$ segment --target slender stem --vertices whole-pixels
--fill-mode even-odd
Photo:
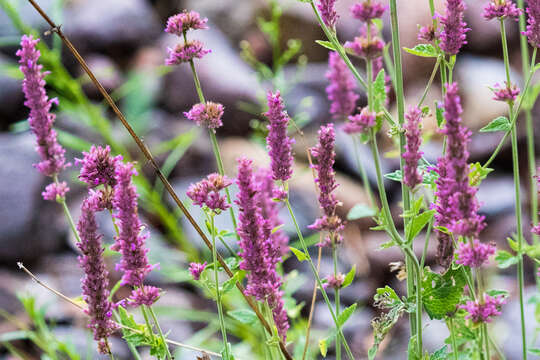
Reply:
[[[171,355],[170,350],[167,344],[166,339],[160,326],[159,322],[155,313],[151,306],[148,306],[148,308],[149,312],[158,331],[158,333],[166,349],[167,357],[171,360],[173,360],[173,356]]]
[[[527,149],[529,170],[530,190],[530,210],[533,227],[538,224],[538,191],[537,182],[535,181],[536,171],[535,148],[534,131],[532,115],[530,108],[525,110],[527,137]],[[517,0],[518,6],[522,11],[519,17],[520,40],[520,44],[522,63],[522,73],[524,78],[530,71],[529,62],[529,52],[527,36],[523,34],[526,30],[525,9],[523,0]],[[533,243],[538,244],[540,240],[540,237],[535,233],[532,234]],[[538,276],[536,278],[538,284]]]
[[[73,218],[67,205],[66,201],[64,197],[57,197],[58,202],[61,204],[66,218],[68,221],[70,227],[75,237],[77,242],[81,242],[81,240],[75,225]],[[53,180],[58,186],[59,182],[58,177],[56,173],[54,176],[53,174]]]
[[[332,242],[332,248],[334,277],[337,279],[338,273],[338,266],[337,249],[337,245],[334,238]],[[340,292],[339,287],[334,288],[335,300],[335,313],[339,318],[340,310]],[[341,341],[339,337],[336,337],[336,360],[341,360]]]
[[[142,313],[151,338],[154,343],[155,336],[154,332],[153,327],[150,322],[149,319],[146,309],[147,309],[146,305],[142,305],[140,308]]]
[[[285,203],[290,214],[292,220],[294,224],[298,237],[307,260],[314,275],[318,286],[325,301],[329,310],[337,330],[338,336],[342,339],[345,350],[349,359],[353,360],[355,359],[345,338],[343,334],[342,330],[325,289],[324,289],[322,281],[319,275],[311,257],[308,250],[306,243],[299,226],[289,201],[288,196],[285,200]]]
[[[491,359],[490,352],[489,340],[489,336],[488,332],[487,323],[483,323],[482,326],[482,330],[484,334],[485,348],[486,359],[489,360]]]
[[[309,344],[310,333],[315,304],[317,292],[317,284],[315,281],[314,285],[311,303],[306,333],[306,337],[303,354],[302,359],[303,360],[305,360],[306,357]],[[319,273],[320,269],[320,265],[322,254],[322,247],[319,247],[318,253],[317,264],[317,273]]]
[[[450,334],[452,343],[453,355],[454,360],[458,360],[458,348],[455,335],[455,331],[454,326],[453,319],[454,318],[450,317],[448,319]]]
[[[519,287],[520,310],[522,341],[523,359],[527,360],[527,350],[526,333],[524,307],[524,285],[523,252],[523,233],[521,221],[521,206],[520,183],[519,158],[518,150],[517,127],[515,121],[511,128],[512,161],[513,165],[513,172],[515,192],[515,211],[517,231],[518,249],[517,253],[518,259],[518,265],[517,267]],[[507,41],[504,22],[501,18],[500,25],[504,59],[506,75],[508,86],[510,85],[510,70]],[[513,103],[509,101],[509,117],[513,119]]]
[[[441,59],[442,58],[438,57],[435,65],[431,74],[430,78],[428,82],[421,98],[417,106],[419,108],[420,108],[425,100],[426,97],[437,73],[440,63]]]
[[[211,221],[211,228],[212,232],[211,236],[213,247],[212,253],[214,266],[214,277],[216,292],[216,297],[217,307],[220,325],[223,340],[225,348],[225,353],[226,359],[230,359],[229,346],[227,338],[225,323],[223,315],[221,294],[218,275],[217,256],[215,241],[214,214],[210,215]]]

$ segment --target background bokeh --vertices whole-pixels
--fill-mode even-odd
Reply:
[[[183,196],[189,184],[216,169],[209,137],[181,115],[198,101],[188,65],[168,68],[163,65],[167,46],[173,46],[178,39],[162,31],[167,18],[184,8],[196,10],[209,19],[210,29],[191,35],[203,41],[212,53],[196,63],[206,98],[225,104],[224,126],[217,132],[227,173],[234,177],[235,159],[245,154],[261,165],[268,163],[264,147],[264,92],[275,87],[282,89],[289,112],[304,132],[303,138],[297,131],[295,176],[292,182],[292,201],[304,230],[317,217],[318,209],[305,149],[313,145],[317,128],[330,120],[325,92],[328,50],[314,43],[324,36],[307,4],[293,0],[281,0],[271,6],[269,0],[196,0],[174,1],[152,0],[40,0],[40,5],[57,21],[122,108],[131,124],[163,165],[176,191]],[[29,322],[17,294],[32,294],[38,307],[46,306],[46,320],[55,325],[53,334],[71,343],[82,357],[94,348],[84,326],[85,316],[36,284],[16,268],[16,261],[22,261],[43,280],[70,297],[79,296],[81,272],[77,262],[77,253],[59,204],[43,201],[40,194],[48,181],[31,166],[37,159],[27,124],[15,54],[20,36],[20,27],[8,13],[8,5],[17,12],[22,22],[42,33],[48,28],[26,1],[0,1],[0,195],[0,337]],[[138,161],[146,180],[140,180],[142,216],[152,235],[148,242],[151,260],[162,265],[149,281],[167,291],[157,307],[165,328],[172,331],[170,337],[187,343],[212,345],[211,336],[216,332],[214,306],[190,280],[186,267],[190,259],[210,257],[199,238],[176,210],[129,137],[71,55],[64,48],[60,58],[68,71],[82,86],[84,102],[63,82],[67,75],[54,72],[48,76],[52,95],[61,98],[56,125],[71,162],[91,143],[106,144]],[[500,133],[477,133],[479,129],[506,111],[506,104],[494,102],[488,86],[505,81],[497,21],[487,22],[480,16],[485,1],[467,0],[466,20],[472,30],[467,34],[468,44],[459,55],[454,76],[460,85],[465,122],[474,133],[470,147],[471,161],[485,162],[501,138]],[[357,301],[359,308],[344,330],[356,355],[364,357],[372,339],[370,321],[378,312],[371,305],[375,289],[386,284],[403,291],[405,285],[390,271],[389,263],[402,260],[398,249],[378,250],[386,235],[368,230],[374,223],[369,218],[348,222],[340,261],[344,272],[356,265],[356,281],[342,293],[342,301],[347,306]],[[489,225],[482,235],[482,240],[496,242],[499,248],[507,249],[506,238],[515,231],[510,148],[506,145],[492,166],[496,171],[483,182],[478,194]],[[497,270],[493,263],[488,272],[490,286],[508,290],[512,295],[493,331],[510,359],[520,359],[520,345],[515,270]],[[337,144],[338,196],[343,203],[339,213],[344,217],[355,204],[367,202],[356,167],[352,141],[339,130]],[[428,0],[399,1],[401,37],[404,46],[414,47],[418,25],[430,23]],[[406,99],[412,104],[420,98],[435,62],[403,53]],[[314,283],[307,267],[292,257],[283,266],[294,274],[296,303],[309,304]],[[384,343],[384,359],[403,359],[408,342],[407,323],[399,323]],[[338,32],[342,41],[354,38],[360,25],[347,13],[354,0],[338,0]],[[434,163],[442,149],[434,116],[426,117],[424,127],[427,141],[423,148],[427,159]],[[517,22],[507,21],[513,79],[522,86]],[[68,203],[76,219],[85,188],[76,180],[78,166],[72,166],[62,176],[71,183]],[[430,350],[443,343],[448,333],[442,322],[426,322],[425,343]],[[529,237],[530,223],[529,205],[530,195],[526,156],[522,156],[522,192],[525,203],[524,233]],[[381,132],[384,174],[394,171],[399,165],[390,139]],[[330,328],[332,323],[323,303],[317,301],[314,320],[315,338]],[[397,183],[388,181],[386,186],[395,214],[399,212],[400,191]],[[376,182],[368,148],[360,148],[360,156],[373,186]],[[534,294],[535,265],[526,263],[527,298]],[[434,101],[440,98],[440,85],[437,78],[425,102],[433,108]],[[536,326],[534,305],[526,306],[529,333],[534,335]],[[332,269],[331,254],[322,252],[321,273],[327,275]],[[290,50],[293,57],[277,64],[275,49]],[[100,223],[107,239],[112,239],[113,230],[105,215]],[[434,266],[436,243],[433,238],[428,249],[427,264]],[[120,359],[131,356],[118,340],[113,343]],[[37,351],[28,341],[20,341],[17,345],[32,355]],[[107,258],[114,281],[118,280],[113,256]],[[524,127],[519,124],[522,155],[526,151]],[[49,35],[42,39],[55,50],[61,45]],[[388,17],[384,18],[383,38],[390,39]],[[178,352],[179,359],[194,359],[193,352]],[[271,18],[279,19],[279,32],[272,28]],[[538,105],[533,111],[536,126],[540,122]],[[218,227],[231,228],[225,215]],[[0,359],[8,358],[0,340]],[[359,105],[365,104],[365,94],[360,91]],[[294,228],[285,226],[294,242]],[[270,69],[277,70],[277,76],[268,76]],[[444,1],[436,0],[439,12]],[[308,305],[300,311],[306,317]]]

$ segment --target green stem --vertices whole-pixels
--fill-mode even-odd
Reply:
[[[337,249],[337,245],[335,242],[335,236],[332,241],[332,249],[333,261],[334,273],[334,277],[337,278],[338,274],[338,266]],[[335,312],[337,317],[339,317],[340,311],[340,292],[339,287],[335,287]],[[338,337],[336,337],[336,360],[341,360],[341,339]]]
[[[455,331],[452,317],[449,317],[448,319],[450,334],[452,343],[453,355],[454,360],[458,360],[458,348],[456,339],[455,335]]]
[[[425,100],[426,97],[437,73],[440,63],[441,59],[442,58],[438,57],[429,80],[424,91],[422,96],[417,106],[420,109],[422,105]]]
[[[65,216],[68,221],[70,227],[75,237],[77,242],[81,242],[81,240],[75,225],[73,218],[67,205],[66,201],[64,197],[58,197],[57,199],[58,201],[62,206]],[[53,181],[58,185],[59,183],[57,174],[53,175]]]
[[[168,359],[173,360],[173,357],[171,353],[162,330],[159,323],[156,315],[154,311],[151,306],[147,307],[155,325],[158,331],[159,336],[165,347]]]
[[[230,359],[229,346],[227,338],[225,323],[223,315],[221,294],[219,284],[217,260],[217,252],[215,238],[214,215],[210,215],[211,221],[212,234],[211,234],[213,249],[212,247],[212,252],[214,267],[214,277],[216,292],[216,298],[218,314],[221,331],[224,344],[225,348],[225,353],[226,359]]]
[[[527,135],[527,149],[529,170],[530,190],[530,197],[531,201],[530,205],[530,209],[532,221],[532,225],[535,226],[538,224],[538,191],[537,182],[534,180],[536,176],[535,146],[532,114],[530,109],[526,109],[525,111]],[[524,78],[530,71],[529,62],[529,52],[527,36],[522,34],[526,31],[525,9],[523,0],[517,0],[518,7],[522,10],[522,12],[519,17],[520,40],[520,44],[522,63],[522,73]],[[538,244],[540,239],[536,233],[532,233],[533,244]],[[538,284],[538,277],[536,277],[537,281]]]
[[[285,203],[289,212],[297,233],[303,251],[310,266],[312,272],[326,304],[329,310],[337,330],[338,335],[341,339],[346,352],[350,360],[354,360],[355,359],[345,338],[338,320],[328,296],[326,290],[324,289],[322,281],[313,262],[308,250],[307,245],[298,224],[289,200],[288,197],[285,199]]]
[[[144,305],[143,304],[140,308],[142,313],[151,338],[154,343],[155,336],[154,332],[153,327],[150,322],[146,310],[146,306]]]
[[[515,121],[511,128],[512,161],[513,165],[513,172],[515,192],[515,211],[517,231],[518,248],[517,252],[518,260],[518,267],[517,265],[519,288],[520,310],[523,359],[527,360],[527,350],[526,333],[524,307],[524,285],[523,252],[523,234],[521,221],[521,206],[520,183],[519,158],[518,150],[517,127]],[[504,22],[501,18],[500,25],[504,59],[507,82],[510,84],[510,69],[508,51]],[[513,103],[509,101],[509,117],[513,119]]]

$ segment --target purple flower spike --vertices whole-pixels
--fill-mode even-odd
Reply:
[[[528,38],[530,44],[535,47],[540,47],[540,0],[528,0],[528,6],[526,10],[528,16],[527,20],[528,24],[526,28],[526,32],[524,33]]]
[[[291,178],[293,169],[292,168],[293,163],[292,146],[295,142],[287,134],[287,129],[290,118],[286,111],[279,90],[275,93],[269,92],[267,96],[269,110],[264,115],[268,118],[269,122],[268,128],[269,132],[267,138],[267,144],[271,161],[271,167],[274,180],[280,180],[284,182]]]
[[[193,40],[183,44],[177,44],[175,48],[168,48],[169,57],[166,59],[165,64],[170,66],[177,65],[197,59],[200,59],[212,51],[210,50],[204,49],[202,42],[197,40]]]
[[[189,112],[184,112],[184,116],[185,116],[190,120],[194,122],[199,126],[206,127],[210,129],[217,129],[223,125],[222,118],[224,112],[224,108],[222,104],[211,102],[206,102],[205,104],[201,103],[194,105]]]
[[[220,191],[232,184],[232,181],[225,176],[220,175],[216,173],[214,173],[207,176],[207,178],[202,180],[197,183],[190,186],[187,192],[187,196],[192,200],[194,204],[202,207],[205,206],[216,214],[229,208],[230,206],[227,202],[225,195],[220,195]]]
[[[353,115],[348,117],[349,121],[345,125],[343,128],[344,131],[349,134],[357,134],[366,132],[376,124],[376,112],[371,111],[367,107],[363,108],[359,114]]]
[[[40,52],[36,47],[40,39],[35,39],[31,36],[23,35],[21,39],[21,47],[15,54],[20,57],[19,64],[19,68],[24,76],[22,88],[25,96],[25,100],[24,104],[31,110],[28,119],[31,130],[36,137],[36,149],[40,156],[41,160],[39,163],[34,165],[43,175],[48,176],[55,175],[71,164],[66,163],[65,154],[65,149],[57,142],[57,135],[53,127],[56,116],[50,112],[53,103],[58,104],[57,99],[49,99],[46,93],[45,88],[46,83],[44,78],[47,73],[42,71],[43,66],[38,63]]]
[[[417,171],[418,162],[422,156],[423,152],[419,151],[422,139],[421,138],[421,127],[422,113],[420,109],[416,107],[411,107],[405,117],[407,121],[404,126],[406,139],[405,150],[403,157],[405,161],[403,181],[409,188],[413,189],[422,182],[422,175]]]
[[[497,101],[510,102],[514,102],[517,98],[520,93],[520,89],[516,85],[512,84],[508,84],[508,82],[505,82],[506,87],[502,87],[500,84],[496,84],[492,90],[494,94],[493,99]]]
[[[280,288],[282,281],[276,271],[276,265],[279,258],[275,253],[276,246],[271,243],[272,238],[268,236],[270,226],[268,219],[264,219],[258,202],[257,195],[259,188],[252,170],[252,161],[244,158],[239,160],[237,182],[239,190],[236,202],[239,206],[239,222],[237,231],[240,238],[239,244],[241,261],[239,265],[241,269],[248,271],[247,278],[246,294],[253,296],[260,301],[267,301],[273,312],[273,316],[280,336],[285,340],[287,330],[289,326],[286,312],[283,305],[282,294]]]
[[[361,3],[354,4],[351,8],[351,12],[354,17],[359,20],[366,23],[371,21],[377,18],[381,18],[387,8],[380,3],[375,1],[368,0]]]
[[[374,36],[370,39],[364,36],[356,37],[353,42],[347,41],[344,46],[349,49],[350,49],[358,56],[365,59],[372,59],[380,57],[384,48],[384,42],[378,37]]]
[[[169,17],[165,30],[165,32],[182,37],[184,33],[190,30],[204,29],[208,29],[207,23],[208,19],[206,18],[201,18],[200,14],[194,11],[190,11],[184,10],[184,11],[176,15]]]
[[[50,184],[46,187],[44,192],[42,192],[42,196],[44,200],[55,201],[59,198],[65,198],[65,194],[70,190],[66,182],[62,182],[58,183],[52,183]]]
[[[437,37],[437,33],[432,24],[431,24],[427,26],[422,26],[419,28],[418,35],[418,40],[430,42],[434,41]]]
[[[482,243],[477,239],[475,239],[472,245],[470,242],[460,243],[457,252],[458,258],[457,256],[456,264],[460,264],[474,268],[479,267],[486,263],[491,255],[495,254],[496,249],[495,245]]]
[[[147,234],[141,234],[142,225],[139,219],[138,212],[137,195],[135,187],[132,182],[132,176],[138,174],[131,163],[119,163],[116,168],[115,178],[116,182],[114,189],[113,205],[115,210],[115,216],[119,230],[119,234],[112,249],[121,253],[122,257],[121,261],[117,266],[119,270],[123,271],[122,283],[125,285],[131,285],[135,287],[142,287],[145,276],[156,266],[148,263],[147,255],[148,249],[145,248],[145,241],[148,236]]]
[[[491,20],[496,18],[500,19],[509,18],[513,18],[517,21],[522,11],[514,4],[512,0],[491,0],[484,9],[483,16],[486,20]]]
[[[475,301],[467,301],[466,305],[460,305],[459,307],[467,312],[465,318],[472,321],[476,323],[482,322],[487,323],[491,322],[493,317],[498,316],[501,314],[500,308],[506,303],[505,297],[501,296],[496,296],[492,297],[484,293],[483,298],[484,296],[483,302]]]
[[[96,147],[93,144],[89,152],[83,152],[83,159],[76,159],[75,164],[82,164],[79,179],[87,184],[91,187],[95,187],[101,184],[105,184],[113,187],[116,183],[115,176],[115,170],[116,166],[122,159],[121,154],[113,158],[110,153],[112,151],[108,145],[104,148],[100,146]]]
[[[354,91],[356,87],[355,81],[346,65],[337,52],[329,52],[329,69],[326,74],[326,78],[331,82],[326,88],[326,92],[331,103],[330,112],[335,120],[343,119],[352,114],[354,110],[359,97]]]
[[[156,287],[150,286],[145,285],[133,290],[129,300],[131,300],[129,305],[138,306],[144,305],[149,306],[153,305],[157,301],[160,296],[160,289]]]
[[[339,17],[334,9],[336,0],[320,0],[317,6],[320,12],[321,17],[323,20],[324,24],[332,29],[334,29],[336,22]]]
[[[464,16],[465,6],[463,0],[446,0],[446,15],[441,17],[441,23],[443,26],[440,36],[441,43],[440,44],[441,49],[448,54],[452,55],[456,55],[463,45],[467,44],[466,37],[466,32],[470,30],[467,25],[463,20]]]
[[[95,217],[95,212],[100,210],[96,197],[91,193],[89,197],[84,200],[81,209],[81,216],[77,225],[77,230],[80,236],[81,240],[77,245],[83,254],[79,256],[79,262],[85,273],[85,277],[82,281],[83,299],[88,305],[88,309],[84,311],[90,316],[90,322],[88,327],[92,329],[94,334],[94,338],[99,344],[100,351],[104,353],[108,352],[106,344],[106,340],[117,328],[115,324],[111,319],[113,306],[108,299],[109,295],[108,284],[109,286],[108,274],[103,257],[104,250],[101,241],[101,236],[97,231],[98,227]]]
[[[340,233],[344,227],[342,220],[336,213],[336,207],[340,204],[333,192],[338,186],[335,177],[335,173],[333,168],[335,160],[335,153],[334,149],[335,143],[335,133],[333,123],[326,126],[322,126],[318,133],[319,135],[319,141],[317,146],[311,149],[311,154],[318,163],[314,166],[317,176],[315,180],[318,186],[319,192],[318,200],[323,213],[322,217],[317,219],[315,223],[309,226],[309,228],[327,231],[330,233],[330,239],[325,239],[324,244],[332,244],[332,238],[335,243],[340,243],[342,239]]]
[[[189,271],[192,276],[194,280],[199,280],[202,273],[208,264],[205,261],[203,264],[192,262],[189,267]]]

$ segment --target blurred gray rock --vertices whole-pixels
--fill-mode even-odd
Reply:
[[[225,113],[223,117],[224,126],[218,130],[220,134],[245,134],[253,115],[238,109],[239,102],[258,103],[257,94],[265,95],[257,80],[254,72],[239,56],[239,50],[230,45],[228,38],[214,26],[210,23],[210,30],[198,32],[191,36],[203,42],[212,52],[200,60],[196,60],[195,64],[206,100],[222,103],[225,107]],[[163,93],[165,98],[162,100],[167,108],[175,113],[181,113],[190,109],[192,105],[199,102],[195,88],[191,71],[189,65],[182,64],[174,67],[174,71],[165,76]],[[175,36],[164,34],[161,40],[164,60],[166,56],[166,47],[173,47],[182,40]]]
[[[21,80],[16,79],[0,71],[0,97],[2,100],[0,103],[0,130],[7,129],[9,125],[18,120],[22,119],[26,115],[21,112],[23,103],[22,83]],[[16,66],[16,63],[10,60],[6,57],[0,54],[0,68],[7,66]]]
[[[14,5],[14,8],[24,24],[34,28],[42,29],[48,29],[49,27],[39,14],[28,1],[10,1],[9,3]],[[10,18],[6,12],[3,9],[0,13],[0,33],[3,36],[13,36],[18,37],[21,33],[14,27]],[[50,13],[54,6],[55,0],[40,0],[39,5],[45,12]]]
[[[481,205],[480,212],[488,216],[496,216],[505,213],[512,213],[514,210],[514,204],[515,196],[514,192],[510,190],[514,188],[513,178],[510,176],[488,176],[481,184],[477,196]],[[525,200],[522,187],[522,201]]]
[[[0,179],[0,230],[0,261],[4,261],[14,265],[16,261],[34,259],[54,250],[61,244],[64,231],[61,207],[53,202],[44,201],[41,196],[45,183],[43,176],[31,165],[39,161],[34,149],[34,141],[31,133],[17,134],[0,134],[0,160],[2,164],[2,175]]]
[[[63,325],[53,328],[53,333],[58,339],[66,344],[77,354],[86,354],[90,358],[98,360],[103,360],[110,359],[109,355],[100,354],[97,350],[97,343],[93,340],[93,336],[90,330],[87,330],[82,327],[68,326]],[[121,337],[112,335],[108,340],[115,359],[132,359],[132,355],[127,346],[125,341]]]
[[[86,52],[92,50],[107,50],[119,56],[123,55],[124,49],[132,49],[154,40],[157,35],[162,31],[162,27],[149,4],[143,0],[117,0],[113,1],[103,0],[81,0],[74,2],[69,2],[64,14],[64,30],[79,50]]]

